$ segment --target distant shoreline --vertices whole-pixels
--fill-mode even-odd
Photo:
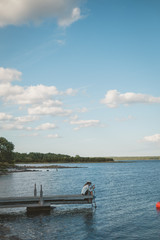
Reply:
[[[1,168],[1,164],[0,167],[0,175],[5,175],[9,173],[20,172],[29,172],[40,171],[35,169],[57,169],[76,168],[85,168],[87,167],[75,166],[63,166],[59,164],[77,164],[100,163],[131,163],[137,161],[152,161],[154,160],[159,161],[160,159],[159,155],[157,158],[157,156],[155,157],[115,157],[111,158],[114,160],[100,161],[92,161],[94,162],[88,161],[82,161],[68,162],[70,161],[64,162],[65,161],[51,162],[29,162],[23,161],[25,162],[16,162],[15,165],[13,165],[10,167]],[[40,164],[43,166],[32,166],[28,164],[32,164],[36,165]],[[21,164],[25,166],[18,166],[18,164]],[[28,166],[24,165],[27,164]],[[49,165],[46,164],[51,164]]]
[[[29,166],[23,165],[25,166],[18,166],[16,165],[12,167],[7,169],[8,170],[4,173],[6,174],[21,172],[32,172],[39,171],[39,169],[47,169],[48,172],[50,168],[51,169],[57,169],[55,170],[62,169],[77,168],[87,168],[85,167],[69,166],[55,165],[45,166],[47,165],[41,166]],[[35,165],[37,164],[36,162]]]
[[[128,160],[126,161],[138,160],[136,161],[141,160],[160,160],[160,156],[146,156],[142,157],[144,156],[138,157],[140,156],[128,157],[130,156],[126,157],[114,157],[112,158],[116,161],[119,160],[119,161],[123,160],[125,161]]]

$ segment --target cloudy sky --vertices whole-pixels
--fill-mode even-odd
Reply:
[[[15,144],[15,151],[22,152],[48,152],[85,156],[131,156],[160,155],[160,15],[160,0],[155,0],[41,0],[0,0],[0,135]]]

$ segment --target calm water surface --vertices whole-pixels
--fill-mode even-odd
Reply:
[[[16,209],[6,209],[0,210],[0,223],[10,227],[12,232],[24,240],[51,240],[56,239],[60,240],[65,239],[88,240],[115,239],[130,240],[134,239],[155,240],[160,240],[160,214],[155,207],[156,202],[160,200],[160,161],[137,161],[139,162],[125,163],[77,164],[75,165],[86,168],[60,169],[57,171],[54,169],[48,171],[45,169],[35,172],[14,173],[6,176],[0,176],[0,197],[11,196],[23,196],[32,195],[35,182],[39,192],[40,184],[42,184],[44,195],[61,194],[79,194],[84,183],[89,180],[96,184],[96,200],[97,208],[95,209],[88,205],[76,206],[78,205],[59,205],[52,211],[50,215],[28,216],[24,208]],[[63,164],[69,166],[73,166],[76,164]]]

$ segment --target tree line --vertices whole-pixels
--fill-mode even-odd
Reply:
[[[6,169],[10,166],[8,165],[13,165],[14,163],[14,154],[13,152],[14,148],[14,144],[11,142],[10,142],[6,139],[2,137],[0,137],[0,175],[6,172],[7,171]]]
[[[112,158],[98,157],[81,157],[78,155],[75,156],[75,157],[63,154],[47,153],[32,152],[28,153],[24,153],[14,152],[14,144],[3,137],[0,137],[0,165],[2,166],[7,164],[26,163],[77,163],[82,162],[80,163],[91,162],[112,162],[113,160]]]
[[[91,162],[109,162],[114,160],[112,158],[98,157],[81,157],[77,155],[75,157],[67,155],[61,154],[49,153],[45,153],[33,152],[26,154],[28,153],[21,153],[15,152],[14,155],[14,159],[15,163],[77,163],[82,162],[80,163]]]

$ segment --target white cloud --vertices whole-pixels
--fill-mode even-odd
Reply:
[[[156,142],[160,142],[160,134],[156,134],[149,136],[145,136],[143,140],[147,142],[154,142],[152,143]]]
[[[23,116],[19,117],[15,117],[14,120],[19,123],[26,123],[35,121],[39,119],[37,116]]]
[[[0,82],[10,82],[16,80],[20,80],[21,78],[22,73],[16,70],[17,69],[12,69],[0,67]]]
[[[21,105],[30,104],[41,103],[42,101],[47,100],[54,96],[58,95],[59,93],[55,86],[47,86],[40,84],[41,85],[26,87],[28,88],[17,87],[19,86],[8,86],[8,92],[7,89],[4,85],[3,87],[2,85],[3,89],[6,89],[6,91],[3,95],[5,96],[3,96],[6,101],[11,102],[17,104],[23,104]],[[13,96],[13,92],[14,90],[14,94]]]
[[[71,121],[74,121],[78,119],[78,115],[75,115],[70,117]]]
[[[50,134],[46,136],[49,138],[62,138],[57,134]]]
[[[12,123],[5,123],[1,125],[0,124],[0,129],[7,130],[32,130],[32,128],[30,127],[26,127],[21,124],[14,122]]]
[[[77,91],[77,90],[71,88],[67,89],[64,93],[61,94],[71,95],[72,96],[76,95]]]
[[[4,113],[0,113],[0,129],[7,130],[25,130],[29,131],[38,130],[44,130],[53,129],[57,128],[55,124],[53,123],[45,123],[38,126],[34,128],[29,126],[25,126],[26,123],[34,121],[38,119],[38,117],[36,116],[31,116],[13,117],[12,115],[8,115]],[[1,121],[2,119],[3,121],[3,122]],[[6,120],[8,121],[5,121]]]
[[[3,112],[0,112],[0,121],[8,121],[6,122],[10,123],[14,124],[12,123],[20,124],[25,123],[32,122],[39,119],[39,117],[35,116],[25,116],[15,117],[12,115],[7,114]]]
[[[64,109],[63,102],[55,98],[61,97],[60,98],[70,95],[72,96],[75,95],[77,91],[71,88],[63,91],[58,91],[55,86],[47,86],[40,84],[40,85],[24,87],[18,85],[14,85],[10,82],[20,79],[21,73],[16,70],[12,72],[12,69],[7,69],[1,68],[1,72],[0,91],[0,100],[2,100],[2,103],[7,104],[13,105],[14,104],[19,106],[19,110],[24,110],[23,105],[27,106],[28,116],[19,116],[15,117],[6,113],[0,112],[1,129],[12,130],[16,129],[17,130],[44,130],[53,128],[57,127],[53,124],[46,123],[35,128],[25,125],[29,123],[37,120],[41,117],[48,115],[55,116],[62,116],[60,117],[68,116],[72,114],[72,109]],[[81,127],[85,127],[96,124],[94,122],[90,123],[84,122],[80,124],[76,123]],[[87,109],[82,109],[83,113]],[[7,74],[11,72],[13,74]]]
[[[34,104],[30,107],[28,109],[28,114],[31,115],[65,115],[63,116],[70,114],[70,110],[65,110],[61,107],[62,103],[61,101],[55,100],[46,100],[48,101],[41,102],[43,103],[35,104],[34,106]]]
[[[45,130],[57,128],[55,127],[57,126],[53,123],[46,123],[42,124],[36,127],[35,129],[38,130]]]
[[[50,99],[46,101],[41,104],[41,106],[48,107],[58,106],[62,106],[63,103],[61,101],[57,100],[52,100]]]
[[[0,112],[0,121],[5,120],[9,120],[13,119],[13,116],[2,112]]]
[[[77,8],[77,7],[73,9],[70,15],[64,17],[59,19],[58,22],[59,25],[65,27],[69,26],[70,25],[74,22],[82,18],[80,11],[80,8]]]
[[[94,127],[99,125],[100,123],[100,121],[98,120],[80,120],[76,119],[69,122],[71,123],[69,124],[73,125],[77,125],[77,127],[73,130],[79,130],[81,128]]]
[[[64,27],[68,26],[81,18],[80,10],[79,6],[80,0],[33,0],[1,0],[0,3],[0,27],[2,27],[8,25],[16,25],[25,24],[31,22],[36,22],[34,23],[40,22],[46,18],[53,18],[57,19],[59,26],[64,26]]]
[[[28,108],[28,113],[32,115],[46,115],[61,116],[66,116],[71,114],[72,112],[72,110],[68,110],[61,108],[63,107],[45,106],[42,104],[43,105],[39,105]]]
[[[104,99],[101,100],[101,103],[106,105],[110,108],[115,108],[119,106],[120,104],[127,105],[138,103],[149,104],[156,103],[160,103],[160,97],[154,97],[146,94],[136,93],[129,92],[122,94],[116,90],[109,90],[106,94]]]
[[[0,112],[0,129],[9,130],[29,130],[29,131],[33,129],[30,127],[26,127],[25,124],[31,122],[35,121],[39,119],[37,116],[25,116],[15,117],[12,115],[7,114],[2,112]]]
[[[28,109],[28,113],[31,115],[51,115],[66,116],[72,113],[72,111],[68,109],[63,109],[62,106],[62,102],[58,100],[53,98],[60,96],[70,95],[72,96],[76,94],[77,90],[70,88],[64,91],[58,91],[56,87],[54,86],[47,86],[40,84],[35,86],[23,87],[17,85],[13,85],[9,82],[7,81],[12,81],[18,79],[18,76],[22,74],[21,73],[17,71],[18,75],[13,73],[11,77],[10,78],[8,72],[12,72],[12,69],[8,69],[0,68],[3,69],[3,74],[1,74],[2,78],[1,77],[2,80],[7,79],[6,83],[3,82],[5,81],[0,82],[0,97],[3,101],[5,103],[9,103],[19,105],[31,105]]]
[[[88,109],[85,107],[84,107],[80,109],[77,109],[77,112],[82,113],[88,112]]]
[[[14,100],[14,96],[16,98],[17,96],[21,96],[24,90],[23,87],[18,86],[14,86],[9,83],[3,84],[4,83],[0,84],[0,97],[4,99],[2,100],[5,101],[5,102]]]
[[[56,41],[58,45],[63,46],[61,45],[65,45],[65,40],[57,39]]]

